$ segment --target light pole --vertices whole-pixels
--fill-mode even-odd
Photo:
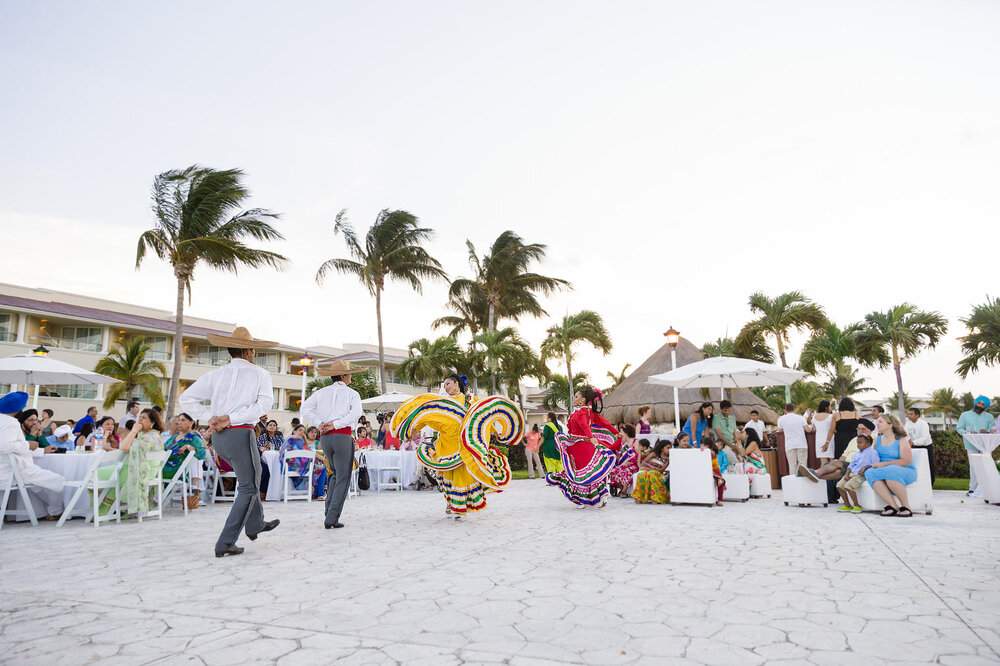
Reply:
[[[48,355],[49,351],[44,345],[41,345],[32,350],[33,355],[45,357]],[[37,407],[39,395],[39,385],[36,383],[34,387],[32,408],[37,410]]]
[[[672,370],[677,370],[676,359],[676,349],[680,339],[680,333],[671,327],[663,334],[667,339],[667,343],[671,349]],[[675,434],[680,433],[679,404],[679,396],[678,389],[675,385],[673,389],[675,420]]]
[[[300,365],[302,377],[301,386],[300,405],[300,409],[306,398],[307,371],[312,363],[313,359],[306,351],[300,359]]]

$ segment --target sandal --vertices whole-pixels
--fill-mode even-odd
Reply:
[[[882,511],[880,515],[884,517],[896,516],[898,513],[896,509],[889,505],[886,505]]]
[[[896,517],[912,517],[913,515],[912,511],[906,506],[901,506],[896,513]]]

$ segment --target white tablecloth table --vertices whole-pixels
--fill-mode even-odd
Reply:
[[[412,450],[392,451],[365,449],[356,452],[356,458],[364,453],[368,468],[371,481],[371,490],[377,490],[379,482],[387,483],[392,476],[399,473],[395,471],[381,469],[389,464],[389,460],[397,453],[401,454],[401,482],[404,489],[410,489],[416,480],[419,464],[416,453]]]
[[[47,454],[33,459],[34,463],[40,467],[54,472],[62,476],[68,481],[82,481],[94,462],[96,454],[87,452],[73,452],[64,454]],[[84,492],[74,506],[70,516],[90,516],[92,512],[92,495],[88,492]],[[46,505],[36,495],[30,494],[31,500],[36,516],[41,518],[47,515]],[[19,493],[12,492],[9,501],[9,508],[23,508],[21,502]],[[63,491],[63,502],[68,504],[77,490],[76,487],[68,486]],[[29,520],[25,517],[18,520]]]
[[[982,453],[978,456],[974,454],[970,455],[970,464],[974,467],[981,492],[985,501],[994,504],[1000,503],[1000,476],[992,457],[992,453],[1000,444],[1000,434],[986,433],[982,434],[964,434],[965,438]]]
[[[265,490],[267,501],[280,501],[284,499],[283,490],[284,476],[284,467],[281,463],[281,456],[280,451],[265,451],[262,455],[262,462],[268,465],[270,476],[268,485]]]

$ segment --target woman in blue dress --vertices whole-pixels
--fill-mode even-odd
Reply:
[[[880,515],[885,516],[912,517],[912,512],[908,507],[906,486],[916,480],[917,472],[912,457],[910,442],[903,425],[895,415],[884,414],[876,421],[876,428],[879,434],[875,445],[880,461],[865,472],[865,478],[879,497],[887,504]]]
[[[706,431],[712,433],[708,427],[712,420],[714,408],[712,402],[704,402],[700,407],[689,416],[682,430],[688,434],[693,447],[700,447],[701,440]]]

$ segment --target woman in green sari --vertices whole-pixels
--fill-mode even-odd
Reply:
[[[561,461],[559,452],[555,442],[555,434],[562,432],[562,428],[556,419],[554,412],[547,413],[547,420],[542,429],[542,443],[540,448],[541,456],[547,472],[553,473],[562,471],[563,467]]]
[[[143,516],[148,512],[150,503],[150,482],[158,476],[159,461],[150,462],[146,460],[148,454],[164,450],[161,435],[165,427],[160,413],[152,409],[144,409],[140,413],[132,428],[119,445],[121,451],[128,454],[119,472],[119,487],[123,494],[125,512]],[[105,515],[114,501],[115,491],[111,490],[103,502],[100,511],[101,515]],[[109,479],[114,468],[108,467],[98,469],[99,477],[103,480]]]

